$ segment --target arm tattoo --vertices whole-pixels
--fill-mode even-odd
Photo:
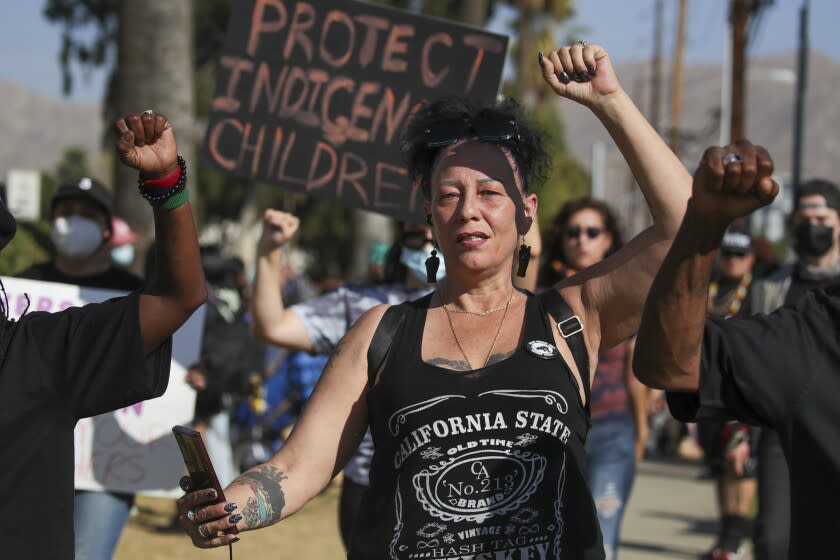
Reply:
[[[280,519],[282,510],[285,505],[285,496],[280,482],[288,478],[285,474],[272,466],[262,465],[237,477],[233,484],[249,487],[253,495],[249,497],[241,513],[247,528],[252,529],[276,523]]]

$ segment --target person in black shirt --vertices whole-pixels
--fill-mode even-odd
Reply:
[[[144,280],[125,269],[114,265],[111,258],[110,242],[113,237],[113,194],[95,178],[81,177],[60,185],[51,201],[51,236],[55,249],[54,256],[48,261],[31,266],[17,275],[21,278],[78,285],[84,287],[116,290],[128,292],[142,288]],[[76,490],[74,501],[75,556],[77,560],[93,560],[112,557],[134,501],[134,493]]]
[[[790,217],[793,246],[798,259],[792,264],[780,268],[757,284],[751,295],[751,306],[754,312],[771,313],[783,305],[799,302],[808,291],[827,286],[840,280],[840,190],[831,182],[821,179],[812,179],[801,184],[797,189],[793,212]],[[790,518],[790,498],[789,471],[779,433],[765,428],[757,440],[759,506],[755,522],[754,553],[756,560],[786,560],[789,546]]]
[[[702,560],[734,560],[744,556],[743,543],[750,535],[750,513],[754,505],[756,492],[754,444],[759,429],[736,422],[717,420],[703,420],[696,423],[698,439],[703,451],[704,460],[716,484],[716,495],[720,516],[720,522],[717,539],[710,551],[702,556]],[[733,316],[750,314],[750,295],[753,284],[752,270],[755,259],[753,240],[747,228],[742,224],[730,226],[723,236],[716,269],[709,287],[708,312],[710,316],[728,318]]]
[[[5,557],[72,559],[74,555],[73,517],[74,429],[77,420],[161,395],[167,386],[171,353],[171,336],[206,299],[195,228],[187,199],[185,163],[178,159],[174,133],[167,119],[150,111],[117,120],[117,151],[123,163],[140,171],[141,193],[153,204],[158,245],[157,273],[144,290],[99,304],[92,304],[55,313],[33,312],[11,322],[4,300],[0,299],[0,433],[4,441],[0,451],[0,486],[3,490],[0,533]],[[5,205],[0,205],[0,248],[13,238],[16,224]]]
[[[644,384],[669,390],[668,398],[672,413],[681,419],[730,418],[771,428],[778,433],[790,468],[790,559],[833,557],[840,525],[840,517],[834,513],[840,494],[840,407],[836,406],[840,387],[840,290],[836,285],[806,293],[798,303],[784,306],[769,315],[704,320],[709,276],[723,232],[731,221],[771,202],[780,189],[772,179],[773,163],[766,151],[743,141],[731,147],[708,149],[694,177],[693,193],[682,225],[649,293],[639,333],[634,366]]]
[[[239,476],[224,492],[230,502],[211,505],[206,491],[191,491],[178,501],[182,524],[196,546],[207,548],[226,544],[237,538],[225,532],[235,525],[242,531],[268,526],[294,513],[318,494],[353,453],[369,424],[375,445],[370,481],[351,543],[350,559],[487,557],[604,559],[605,553],[594,503],[586,481],[584,443],[587,431],[590,382],[600,347],[608,348],[631,336],[637,327],[648,287],[680,222],[690,190],[690,175],[620,87],[604,48],[582,42],[538,57],[545,81],[555,93],[589,107],[608,128],[638,180],[655,222],[620,251],[538,296],[514,288],[513,275],[525,276],[530,251],[522,241],[537,211],[537,196],[528,189],[546,168],[547,156],[542,138],[514,101],[479,107],[459,98],[442,99],[419,108],[405,126],[402,145],[411,177],[424,193],[426,213],[437,247],[427,261],[427,278],[434,279],[442,253],[447,275],[430,296],[399,306],[378,305],[363,314],[338,345],[290,438],[274,457]],[[383,364],[376,355],[369,370],[368,353],[379,327],[393,342]],[[389,319],[402,310],[403,321],[393,329]]]

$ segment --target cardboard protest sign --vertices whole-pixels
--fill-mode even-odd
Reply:
[[[410,185],[399,147],[400,134],[409,114],[422,102],[451,94],[491,103],[498,93],[507,46],[507,37],[448,21],[421,16],[373,4],[347,0],[242,0],[235,2],[217,75],[216,91],[203,148],[203,161],[215,169],[338,201],[351,206],[422,222],[422,192]]]
[[[75,488],[86,490],[108,490],[133,493],[141,492],[159,495],[180,496],[182,492],[177,485],[185,467],[171,430],[173,425],[190,423],[193,417],[195,393],[184,381],[187,367],[198,360],[204,321],[203,306],[173,336],[172,362],[167,390],[161,397],[106,414],[80,420],[75,427]],[[29,312],[39,311],[54,312],[88,303],[100,302],[123,294],[112,290],[84,288],[72,285],[4,277],[2,281],[7,294],[12,318],[18,318],[27,307],[26,295],[30,298]]]

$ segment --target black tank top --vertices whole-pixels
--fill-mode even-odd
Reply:
[[[584,445],[588,417],[580,401],[577,383],[555,347],[551,326],[537,298],[529,295],[526,306],[523,343],[508,359],[471,372],[448,371],[421,361],[422,335],[431,295],[411,303],[404,320],[396,332],[379,382],[368,390],[367,403],[375,450],[371,473],[371,485],[363,501],[349,557],[354,560],[475,559],[604,559],[604,552],[595,508],[586,481]]]

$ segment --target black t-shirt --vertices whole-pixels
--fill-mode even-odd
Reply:
[[[93,288],[132,291],[142,288],[143,284],[142,279],[125,269],[116,266],[112,266],[104,272],[88,276],[68,276],[57,269],[52,261],[33,265],[15,276],[26,279],[71,284]]]
[[[770,315],[757,315],[746,318],[738,317],[727,320],[707,319],[704,335],[700,389],[696,394],[668,393],[669,404],[674,417],[687,421],[705,418],[726,417],[773,428],[779,433],[790,468],[791,490],[791,558],[825,558],[835,549],[837,536],[840,532],[840,517],[835,510],[840,497],[840,326],[840,287],[832,286],[826,289],[808,292],[796,305],[786,305]]]
[[[0,490],[0,545],[4,558],[72,559],[74,554],[73,519],[74,475],[74,427],[78,419],[106,412],[161,395],[167,386],[171,354],[171,339],[145,357],[139,325],[139,292],[125,297],[54,313],[34,312],[7,326],[5,337],[5,358],[0,366]]]
[[[564,558],[580,560],[603,559],[605,555],[595,507],[588,485],[584,446],[588,425],[587,413],[580,400],[577,383],[556,348],[547,315],[535,296],[528,299],[521,346],[507,359],[470,372],[457,372],[423,362],[420,350],[430,295],[412,304],[395,335],[379,382],[367,392],[368,415],[375,448],[369,487],[362,504],[349,557],[354,560],[445,558]]]

